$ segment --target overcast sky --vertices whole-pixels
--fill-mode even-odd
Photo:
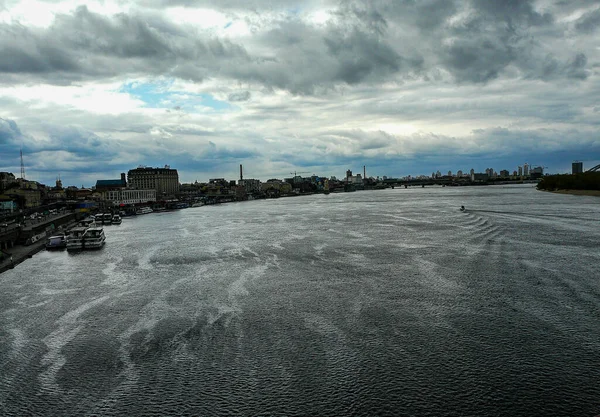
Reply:
[[[366,164],[368,176],[401,176],[486,168],[515,170],[524,163],[545,166],[549,172],[569,172],[572,160],[584,160],[584,170],[600,162],[600,2],[596,0],[477,0],[463,1],[441,0],[303,1],[281,0],[125,0],[87,1],[0,0],[0,170],[20,174],[19,149],[23,149],[26,178],[52,185],[59,175],[65,185],[91,186],[99,179],[110,179],[139,165],[178,168],[181,182],[204,181],[216,177],[237,178],[240,163],[247,178],[285,178],[291,172],[343,177],[347,168],[360,173]]]

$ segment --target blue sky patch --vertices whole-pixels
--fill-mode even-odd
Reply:
[[[159,82],[144,83],[132,82],[123,84],[118,92],[126,93],[144,102],[146,108],[155,108],[176,109],[191,112],[198,112],[202,107],[206,107],[215,111],[224,111],[233,108],[228,102],[215,99],[211,94],[205,93],[198,94],[184,91],[180,91],[172,89],[173,81],[163,81]]]

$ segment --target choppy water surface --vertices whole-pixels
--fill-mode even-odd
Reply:
[[[106,226],[107,244],[102,251],[77,254],[44,252],[0,276],[0,415],[94,415],[266,415],[593,416],[600,413],[600,199],[542,193],[529,186],[492,187],[401,189],[313,196],[202,207],[125,219],[121,226]],[[468,212],[457,210],[462,203]]]

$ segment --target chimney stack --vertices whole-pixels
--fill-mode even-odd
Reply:
[[[363,166],[363,179],[366,179],[366,166]]]
[[[243,180],[243,175],[242,164],[240,164],[240,180]]]

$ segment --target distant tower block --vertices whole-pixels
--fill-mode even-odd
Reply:
[[[583,172],[583,162],[577,161],[576,161],[572,163],[572,174],[584,173]]]
[[[21,175],[21,179],[24,180],[25,178],[25,168],[24,166],[23,153],[21,148],[20,153],[20,161]]]

